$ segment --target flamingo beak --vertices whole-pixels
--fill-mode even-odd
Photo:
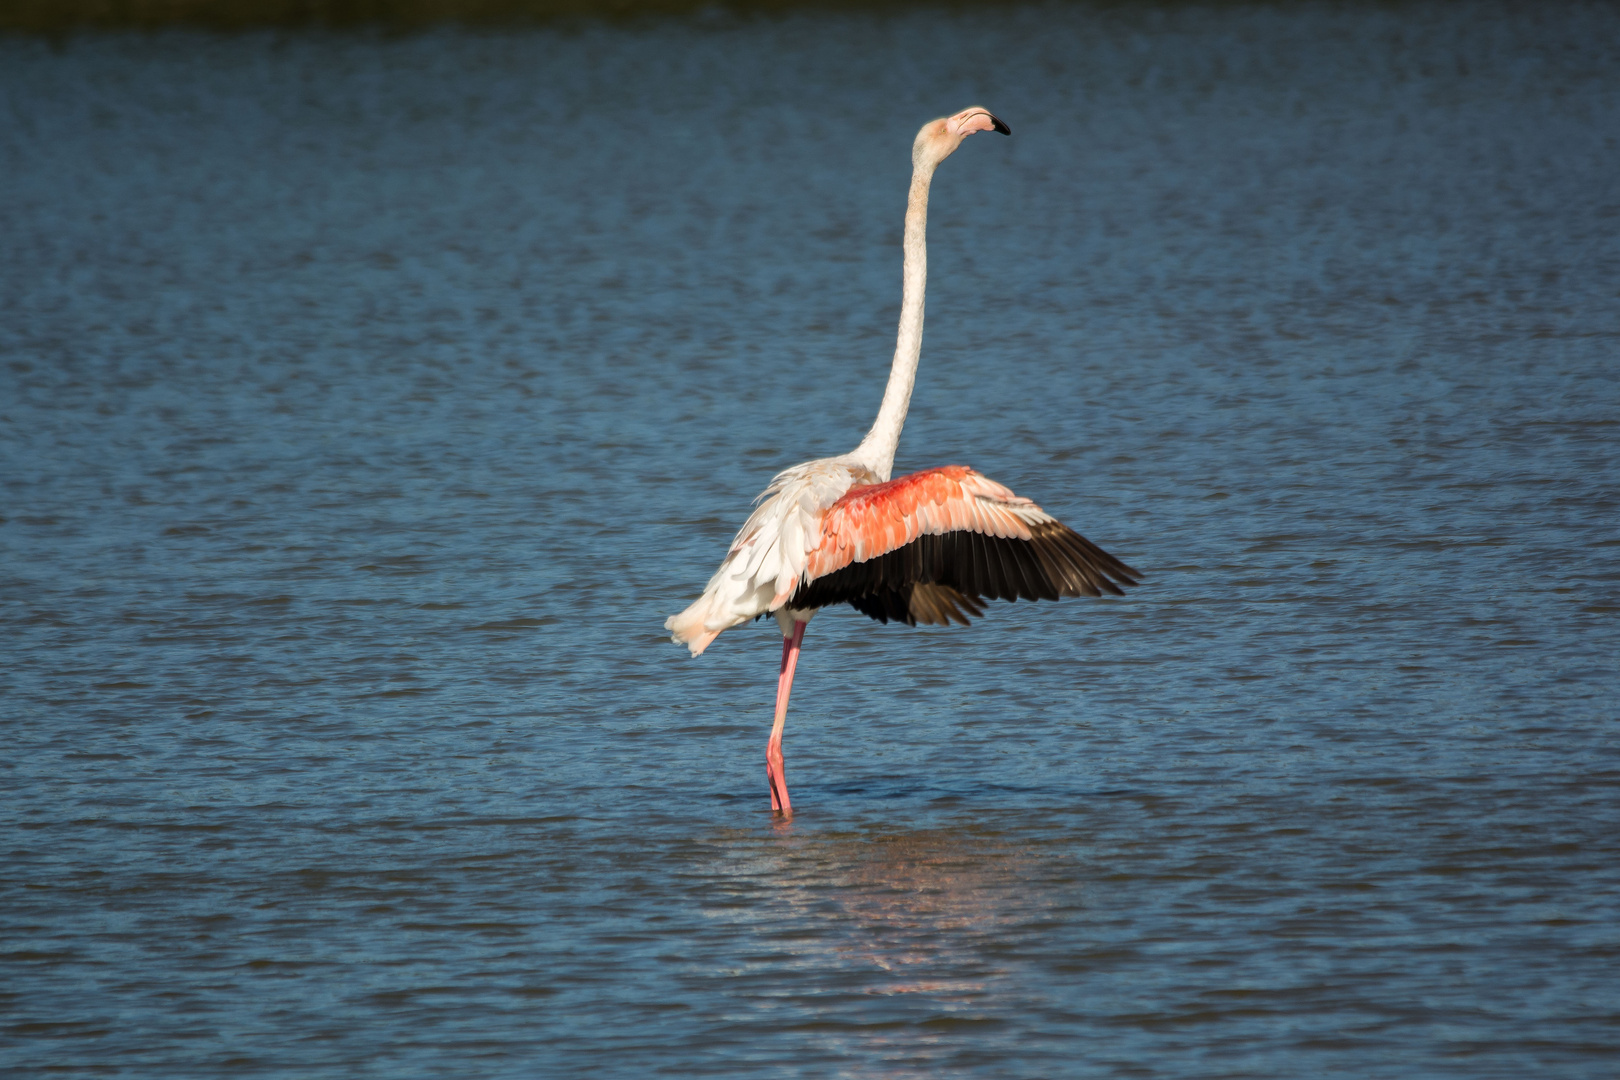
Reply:
[[[959,140],[975,132],[992,130],[1005,135],[1012,134],[1008,125],[987,110],[974,108],[948,120],[948,128]]]

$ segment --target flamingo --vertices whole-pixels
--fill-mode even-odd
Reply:
[[[981,600],[1116,595],[1142,575],[1004,486],[964,466],[941,466],[891,480],[893,460],[914,385],[923,333],[928,198],[934,171],[969,135],[983,130],[1011,135],[1009,127],[986,109],[976,107],[924,124],[912,145],[913,170],[905,219],[902,304],[892,368],[876,420],[860,445],[848,454],[801,463],[776,474],[731,544],[727,555],[697,601],[664,622],[673,640],[698,657],[723,630],[769,613],[784,636],[773,725],[765,756],[773,812],[791,817],[782,742],[791,688],[807,624],[818,609],[844,602],[881,623],[965,625],[985,612]]]

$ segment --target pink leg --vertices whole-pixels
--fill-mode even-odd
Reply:
[[[784,637],[783,649],[776,702],[775,720],[767,750],[767,774],[770,785],[773,810],[785,816],[791,816],[792,810],[785,779],[784,760],[781,746],[791,687],[802,642],[807,623],[795,620],[791,637]]]

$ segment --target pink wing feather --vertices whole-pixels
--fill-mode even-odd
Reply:
[[[1031,501],[964,466],[946,466],[922,471],[882,483],[854,488],[841,497],[823,516],[820,543],[808,555],[804,578],[810,582],[857,562],[863,562],[896,550],[922,536],[968,531],[1005,539],[1032,540],[1031,526],[1054,520]]]

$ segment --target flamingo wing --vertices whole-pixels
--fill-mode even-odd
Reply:
[[[1122,587],[1137,584],[1140,574],[1006,487],[961,465],[920,471],[885,483],[857,486],[841,496],[821,516],[818,541],[808,553],[800,580],[787,603],[794,608],[817,608],[845,601],[876,620],[944,624],[983,614],[981,599],[1055,599],[1066,596],[1122,595]]]

